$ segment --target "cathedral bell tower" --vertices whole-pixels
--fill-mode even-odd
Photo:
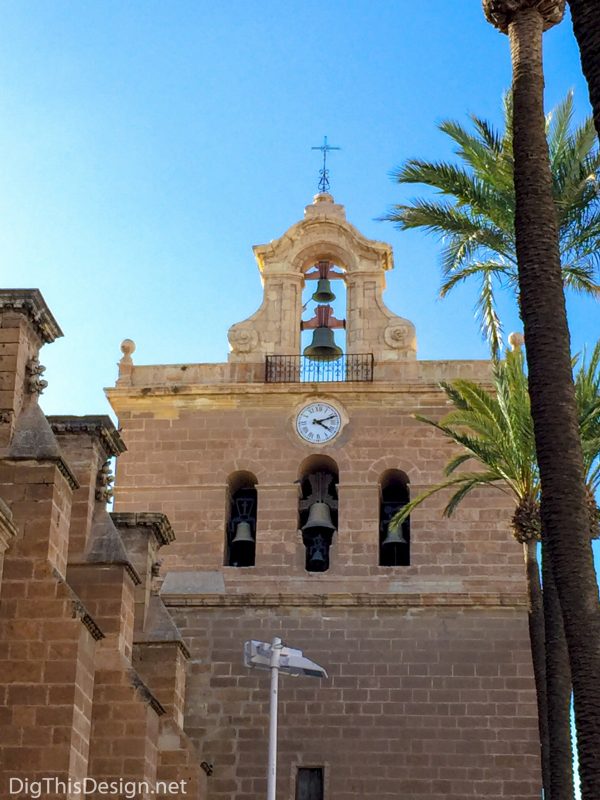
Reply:
[[[265,291],[258,311],[229,329],[230,353],[226,362],[139,366],[131,357],[144,346],[124,339],[117,383],[108,393],[127,449],[118,459],[115,493],[116,512],[160,511],[168,516],[176,535],[155,581],[190,650],[185,703],[185,727],[210,770],[205,800],[255,800],[266,795],[269,675],[243,667],[244,643],[282,638],[287,646],[303,650],[328,671],[327,680],[285,677],[280,683],[277,797],[283,800],[462,800],[466,798],[539,800],[539,746],[527,620],[527,601],[521,551],[510,535],[511,504],[503,493],[471,493],[451,519],[442,517],[444,498],[435,497],[415,511],[398,531],[391,523],[395,513],[420,492],[438,482],[455,450],[437,430],[414,419],[415,412],[438,420],[449,411],[438,382],[464,378],[491,385],[488,361],[418,361],[414,325],[388,309],[383,301],[386,273],[394,266],[390,245],[367,239],[346,220],[344,209],[324,190],[305,209],[304,218],[273,242],[253,248]]]

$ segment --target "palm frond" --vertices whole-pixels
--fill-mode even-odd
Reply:
[[[506,491],[499,484],[499,478],[491,473],[480,472],[476,473],[465,473],[437,484],[424,491],[417,497],[401,508],[392,518],[390,522],[390,528],[396,529],[409,517],[416,508],[433,495],[441,491],[458,485],[460,488],[450,500],[443,512],[444,516],[451,516],[461,499],[478,486],[491,486],[502,491]],[[460,493],[460,497],[455,503],[454,500]]]
[[[441,193],[447,200],[441,202],[419,199],[392,208],[385,218],[402,229],[421,228],[438,236],[442,242],[442,298],[458,284],[468,279],[479,279],[479,295],[476,312],[483,333],[489,341],[493,357],[499,356],[502,340],[501,326],[494,294],[501,289],[508,289],[518,299],[516,245],[514,233],[515,196],[512,127],[512,94],[506,93],[503,98],[504,128],[497,130],[487,121],[475,115],[470,116],[470,127],[453,120],[445,120],[437,127],[454,142],[457,162],[411,159],[395,171],[395,179],[403,183],[422,183]],[[569,93],[547,117],[546,124],[552,169],[553,193],[559,227],[559,244],[566,288],[598,296],[600,281],[596,272],[600,267],[600,154],[592,118],[575,125],[573,94]]]
[[[497,261],[489,261],[485,262],[474,262],[469,266],[460,268],[444,279],[440,288],[440,296],[444,297],[457,285],[477,274],[492,274],[497,279],[499,283],[504,279],[510,280],[515,275],[515,269],[512,265],[508,265]]]
[[[498,357],[503,344],[502,327],[496,308],[496,303],[494,293],[494,277],[493,273],[485,272],[482,277],[480,292],[476,304],[476,316],[480,324],[480,328],[483,338],[488,341],[493,359]]]

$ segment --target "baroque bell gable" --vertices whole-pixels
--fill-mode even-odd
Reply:
[[[414,324],[389,310],[383,300],[386,272],[393,268],[393,254],[389,244],[365,238],[346,218],[344,206],[337,204],[329,193],[320,193],[305,209],[304,219],[294,225],[280,237],[265,245],[258,245],[253,248],[263,284],[263,300],[259,309],[247,319],[233,325],[227,333],[231,349],[229,362],[258,362],[268,355],[296,355],[300,353],[302,297],[306,273],[320,261],[329,261],[341,270],[346,287],[346,350],[348,354],[372,353],[377,362],[416,358],[416,337]]]

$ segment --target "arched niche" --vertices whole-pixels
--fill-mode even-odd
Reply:
[[[397,469],[388,469],[381,474],[379,481],[380,498],[379,511],[379,565],[389,567],[410,566],[410,517],[404,521],[399,529],[391,526],[391,520],[398,511],[410,501],[410,484],[408,476],[404,471]]]
[[[258,482],[256,476],[252,472],[240,470],[229,475],[227,482],[226,502],[225,565],[235,567],[254,567],[255,561],[256,527],[258,498],[256,487]]]
[[[305,459],[300,466],[298,481],[300,491],[299,504],[299,526],[301,530],[306,553],[305,567],[308,572],[323,572],[329,569],[329,553],[338,524],[338,503],[337,486],[339,479],[339,471],[336,463],[331,457],[320,454],[314,454]]]

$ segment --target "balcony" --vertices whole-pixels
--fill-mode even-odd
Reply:
[[[345,354],[332,361],[312,358],[300,355],[284,356],[276,355],[266,356],[265,383],[310,383],[373,382],[373,354],[368,354]]]

